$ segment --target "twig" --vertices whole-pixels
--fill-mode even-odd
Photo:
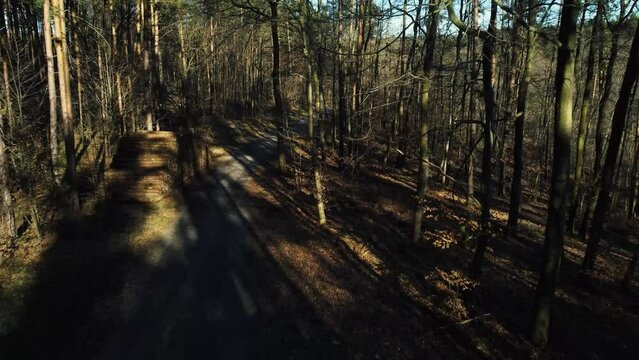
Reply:
[[[486,317],[491,316],[491,313],[484,313],[486,314],[479,315],[475,317],[471,318],[458,322],[440,327],[427,333],[426,332],[426,336],[432,335],[437,332],[451,328],[456,326],[465,325],[474,321],[485,318]]]

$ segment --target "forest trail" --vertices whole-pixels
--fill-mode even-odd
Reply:
[[[109,195],[113,200],[120,201],[145,202],[156,201],[167,195],[172,182],[170,169],[175,163],[177,155],[177,137],[175,132],[169,131],[158,131],[154,132],[140,132],[123,137],[120,141],[110,169],[106,173],[107,187]]]
[[[127,314],[101,352],[98,359],[131,358],[228,358],[247,359],[255,356],[252,345],[257,339],[257,324],[254,301],[247,288],[252,281],[243,267],[245,263],[239,247],[248,241],[248,234],[228,198],[218,184],[210,183],[185,186],[178,209],[178,220],[176,224],[164,224],[167,228],[162,241],[159,259],[151,269],[146,269],[134,284],[133,295],[122,311]]]
[[[209,150],[213,156],[211,170],[182,182],[175,200],[179,214],[175,223],[163,223],[164,233],[159,258],[151,269],[146,269],[136,276],[133,294],[122,309],[127,315],[99,351],[98,359],[130,358],[155,358],[159,359],[190,358],[236,359],[275,358],[292,353],[305,358],[343,358],[339,347],[327,344],[338,341],[332,331],[324,327],[306,298],[300,294],[276,262],[270,255],[262,251],[254,240],[248,212],[242,206],[246,204],[239,189],[247,185],[250,177],[243,164],[217,145],[211,144]],[[280,307],[284,302],[288,308],[297,309],[295,318],[275,320],[264,315],[264,309]],[[193,145],[185,134],[177,138],[176,154],[182,168]],[[260,156],[260,147],[244,154],[244,160],[253,160],[252,155]],[[269,139],[264,139],[262,152],[270,153]],[[122,146],[130,146],[129,142],[120,144],[124,154],[128,152]],[[166,138],[161,133],[155,137]],[[287,329],[283,339],[283,328]]]
[[[187,137],[168,132],[135,134],[121,140],[108,178],[110,195],[72,224],[63,224],[56,230],[59,238],[46,252],[16,329],[11,335],[0,339],[0,359],[77,358],[118,359],[141,358],[167,359],[184,358],[240,359],[278,358],[285,354],[296,354],[299,358],[340,357],[338,346],[325,344],[338,343],[332,330],[325,327],[313,308],[271,256],[257,248],[250,229],[229,189],[243,186],[247,175],[240,163],[213,150],[213,172],[192,177],[160,191],[150,186],[160,182],[167,186],[166,177],[179,168],[190,149]],[[278,320],[264,314],[264,309],[277,309]],[[294,318],[280,318],[286,309],[295,311]]]

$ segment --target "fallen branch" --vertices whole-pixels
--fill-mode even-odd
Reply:
[[[479,315],[473,318],[471,318],[455,323],[443,326],[429,332],[425,334],[427,336],[435,334],[437,332],[458,326],[465,325],[474,321],[485,318],[486,317],[491,316],[491,313],[484,313],[486,314]]]

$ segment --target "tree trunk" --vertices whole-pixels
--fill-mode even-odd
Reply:
[[[312,44],[313,38],[310,9],[311,5],[305,0],[304,33],[302,33],[304,45],[304,54],[307,59],[307,77],[306,81],[307,91],[307,110],[308,134],[311,153],[312,168],[318,220],[319,224],[322,225],[326,223],[326,218],[324,205],[323,190],[321,182],[320,166],[317,151],[317,140],[314,131],[313,106],[314,105],[313,96],[313,79],[318,76],[313,69],[314,49]]]
[[[346,145],[346,136],[348,117],[348,107],[346,95],[346,83],[343,57],[342,52],[344,50],[342,37],[343,27],[343,20],[342,16],[343,8],[343,0],[338,0],[338,37],[337,41],[338,51],[338,107],[339,115],[338,113],[339,131],[339,144],[338,155],[340,168],[342,168],[344,164]]]
[[[492,197],[491,191],[492,185],[492,168],[491,164],[492,154],[492,127],[495,120],[496,111],[495,106],[494,83],[493,75],[494,75],[495,58],[494,47],[496,35],[496,24],[497,4],[492,1],[490,21],[488,30],[483,37],[482,58],[482,79],[484,95],[485,113],[485,119],[483,125],[483,140],[482,163],[481,186],[481,214],[480,218],[481,234],[478,239],[478,244],[476,248],[470,270],[472,274],[478,274],[481,270],[481,266],[488,243],[491,236],[490,221],[490,213]]]
[[[611,91],[614,74],[614,69],[618,51],[618,43],[619,39],[618,35],[613,33],[611,41],[610,56],[606,69],[601,98],[598,111],[598,119],[595,130],[595,158],[593,164],[593,175],[594,179],[590,191],[588,204],[584,213],[580,231],[580,235],[584,240],[597,202],[597,188],[599,187],[602,175],[601,172],[603,152],[605,141],[605,129],[608,119],[611,102]],[[601,39],[600,48],[603,49],[604,41],[604,32],[600,31]]]
[[[475,143],[476,124],[469,125],[467,132],[467,141],[469,154],[466,172],[467,178],[467,184],[466,203],[470,209],[475,201],[474,195],[475,179],[474,171],[475,163],[475,157],[474,153]],[[476,38],[473,36],[469,41],[469,45],[470,51],[469,55],[471,67],[471,80],[469,102],[469,112],[470,120],[473,121],[475,116],[477,103],[476,98],[477,91],[474,87],[479,75],[479,68],[476,63],[477,58],[476,49]],[[479,5],[478,0],[472,0],[473,17],[472,28],[474,32],[477,32],[479,28]]]
[[[591,40],[587,56],[586,73],[582,103],[580,111],[580,120],[577,138],[577,146],[575,158],[575,169],[573,177],[572,191],[568,202],[570,205],[566,231],[571,234],[574,229],[575,220],[579,202],[581,195],[581,181],[583,174],[584,160],[586,141],[589,123],[589,113],[593,95],[594,87],[594,72],[596,44],[595,40],[601,30],[601,18],[603,10],[603,1],[599,1],[592,29]]]
[[[6,147],[4,138],[4,134],[0,127],[0,188],[3,208],[4,208],[3,214],[6,222],[6,233],[11,238],[15,238],[17,235],[13,202],[9,184],[7,171],[8,165]],[[3,124],[4,120],[0,115],[0,124]]]
[[[286,173],[285,141],[284,134],[286,123],[286,113],[284,101],[281,89],[280,64],[280,49],[278,29],[278,20],[279,22],[278,8],[279,0],[269,0],[271,15],[270,23],[271,27],[272,45],[272,82],[273,94],[275,106],[274,113],[277,123],[277,160],[278,168],[282,173]]]
[[[77,101],[79,128],[80,143],[84,142],[85,138],[85,132],[83,104],[83,95],[81,58],[80,49],[78,17],[78,12],[79,2],[75,1],[69,4],[71,12],[71,26],[73,46],[73,57],[75,69]]]
[[[524,166],[524,151],[523,147],[524,137],[524,123],[526,119],[526,107],[531,68],[532,59],[534,55],[535,37],[533,28],[536,22],[537,11],[533,10],[538,0],[528,0],[528,22],[529,26],[527,30],[526,41],[527,46],[526,50],[524,67],[522,77],[520,81],[515,114],[513,173],[511,188],[507,229],[508,235],[513,236],[517,234],[518,228],[518,221],[521,213],[522,191],[522,178]]]
[[[544,260],[536,290],[531,341],[538,347],[545,347],[548,341],[551,313],[551,306],[559,276],[561,260],[563,255],[566,195],[568,190],[568,176],[569,170],[574,88],[575,77],[574,72],[577,19],[580,9],[580,0],[564,0],[561,15],[561,21],[558,40],[560,45],[557,52],[557,69],[555,78],[554,141],[552,174],[545,235]]]
[[[613,185],[615,167],[624,130],[627,112],[632,89],[639,73],[639,67],[636,66],[639,62],[639,26],[638,26],[630,49],[628,61],[622,84],[619,93],[619,97],[615,106],[612,121],[610,137],[606,152],[605,161],[601,171],[601,182],[593,215],[592,226],[590,231],[588,244],[582,265],[582,270],[590,270],[594,268],[595,261],[597,256],[599,243],[603,230],[603,226],[609,207],[610,195]]]
[[[74,131],[72,101],[71,103],[70,79],[67,52],[65,19],[64,16],[64,0],[54,0],[53,5],[53,12],[55,32],[56,36],[54,40],[55,41],[56,49],[61,108],[66,158],[66,172],[65,176],[69,187],[69,204],[72,212],[78,212],[80,207],[77,185],[75,144]]]
[[[417,242],[421,238],[424,200],[427,190],[429,171],[428,137],[429,121],[432,121],[432,117],[428,118],[429,95],[432,69],[437,37],[439,14],[439,0],[430,0],[429,6],[428,23],[428,30],[424,45],[425,49],[421,87],[419,121],[419,159],[417,183],[417,192],[413,228],[413,242]]]
[[[153,94],[153,76],[151,70],[151,62],[150,45],[152,41],[149,31],[150,23],[149,25],[150,13],[150,0],[143,0],[144,8],[142,15],[143,19],[143,39],[142,43],[143,51],[143,73],[144,109],[146,128],[147,131],[153,131],[154,119]],[[183,39],[182,32],[182,23],[180,20],[179,25],[181,44]],[[181,47],[182,55],[185,50]]]
[[[150,8],[151,14],[151,27],[153,42],[153,49],[151,78],[152,78],[151,84],[152,94],[152,111],[153,115],[152,117],[155,123],[155,130],[159,132],[160,126],[158,116],[155,114],[163,103],[161,100],[160,96],[163,92],[162,88],[161,63],[160,35],[159,30],[159,17],[158,0],[151,0]]]
[[[635,141],[633,163],[631,171],[629,195],[626,212],[629,219],[636,216],[637,204],[639,197],[639,156],[639,120],[637,120],[635,124],[635,134],[634,143]]]
[[[43,21],[42,25],[44,34],[45,47],[47,67],[47,77],[49,104],[49,145],[51,165],[52,175],[55,183],[59,185],[59,175],[58,171],[59,167],[58,158],[57,116],[57,94],[55,78],[55,69],[51,29],[50,0],[43,0]]]

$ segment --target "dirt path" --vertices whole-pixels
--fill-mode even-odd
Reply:
[[[160,359],[203,358],[212,359],[299,358],[340,358],[334,345],[325,348],[334,338],[318,319],[310,305],[268,254],[262,253],[252,240],[252,236],[229,191],[231,183],[241,184],[245,175],[240,164],[217,159],[215,165],[226,187],[214,176],[191,177],[170,195],[151,202],[128,203],[108,198],[87,209],[77,221],[61,224],[56,230],[57,239],[44,253],[37,272],[37,278],[25,301],[24,311],[14,332],[0,339],[0,359]],[[280,320],[264,315],[266,308],[274,309]],[[288,311],[296,314],[295,318],[286,318]]]
[[[248,241],[248,235],[227,197],[217,184],[211,183],[206,186],[185,189],[184,204],[180,209],[180,219],[172,234],[164,252],[139,291],[141,295],[132,301],[128,310],[131,314],[100,357],[104,359],[123,358],[152,358],[161,359],[184,358],[255,358],[253,345],[257,339],[257,325],[255,304],[238,269],[241,264],[238,253],[232,248],[238,248]]]

